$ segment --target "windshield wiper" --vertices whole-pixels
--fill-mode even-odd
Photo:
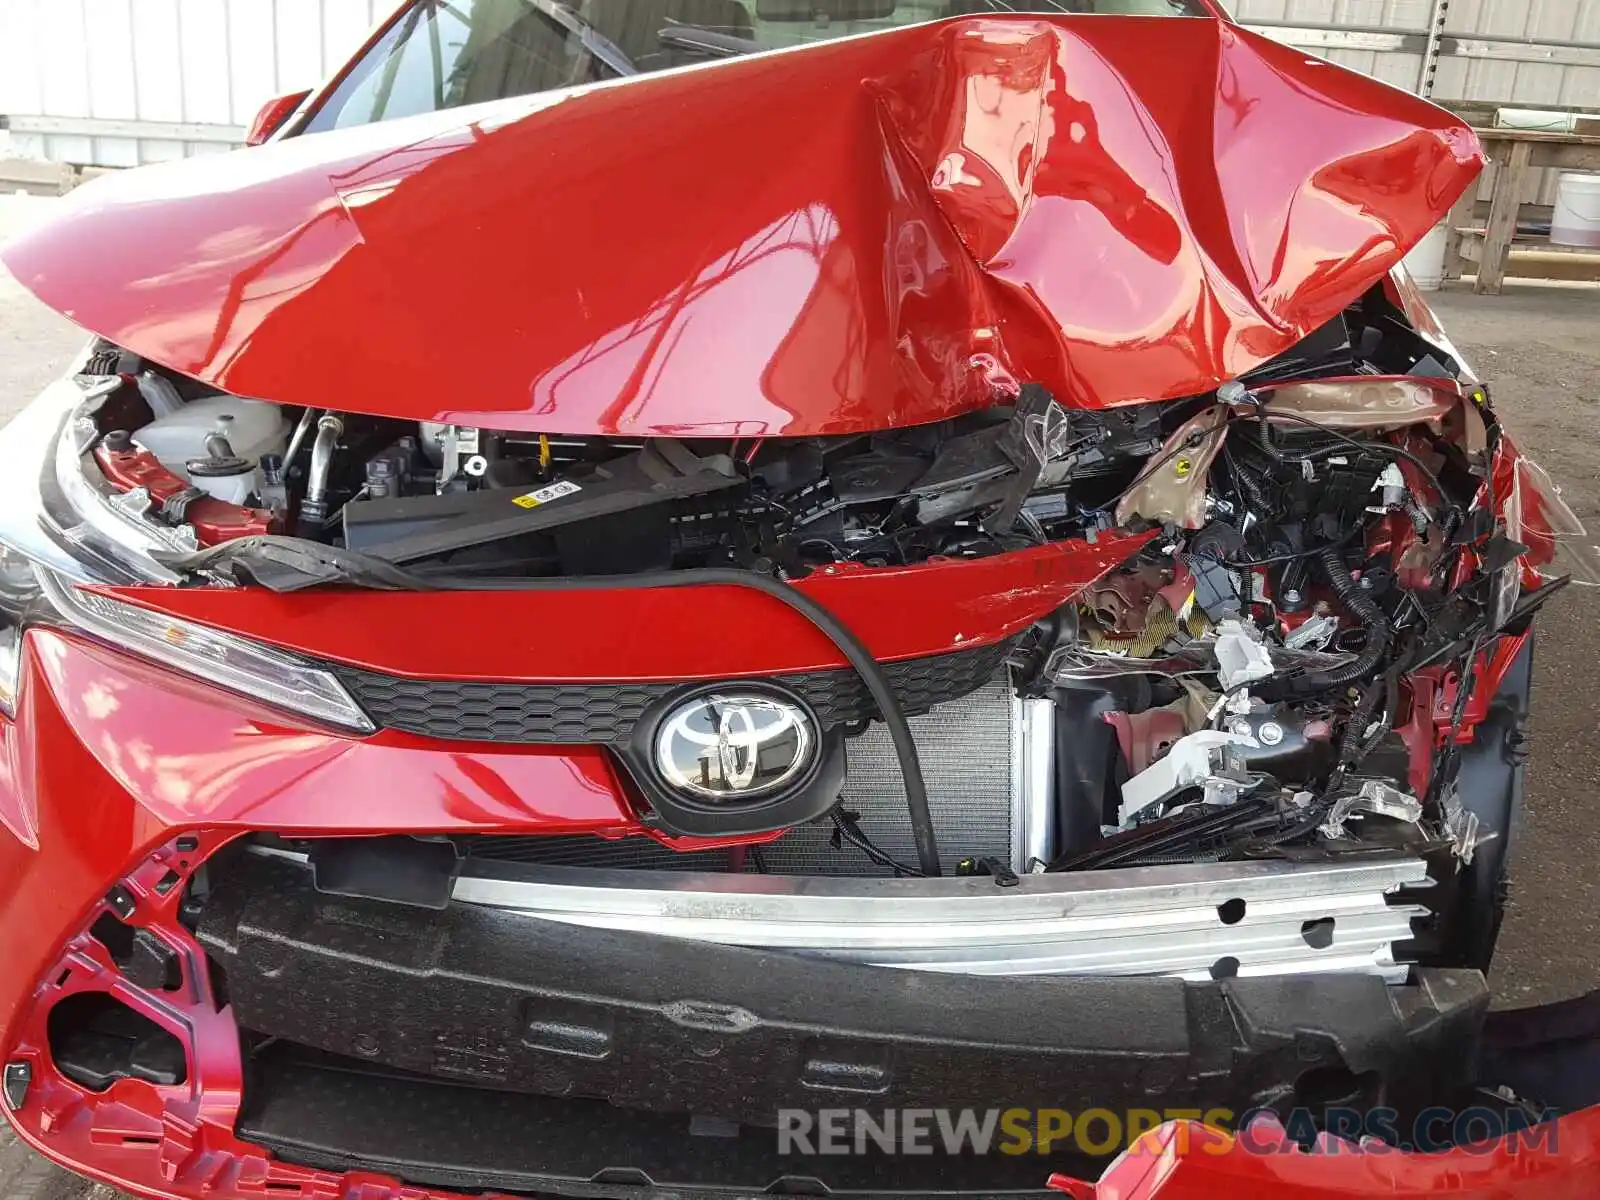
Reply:
[[[661,43],[688,50],[701,52],[714,57],[730,58],[761,51],[763,46],[753,39],[730,34],[705,27],[675,23],[660,30],[657,36]]]
[[[640,74],[639,68],[625,52],[576,11],[554,0],[523,0],[571,34],[597,59],[620,78]]]

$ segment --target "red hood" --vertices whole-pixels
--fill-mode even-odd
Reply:
[[[117,344],[234,393],[289,403],[491,427],[577,434],[829,434],[927,422],[993,403],[995,384],[1036,380],[1077,405],[1099,406],[1203,392],[1284,350],[1380,279],[1444,212],[1482,167],[1475,136],[1451,115],[1389,87],[1212,19],[1025,16],[962,18],[771,55],[316,136],[112,177],[75,192],[56,219],[8,246],[6,265],[46,303]]]

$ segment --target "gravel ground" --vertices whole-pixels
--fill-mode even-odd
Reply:
[[[1594,860],[1595,825],[1587,815],[1600,781],[1600,710],[1595,709],[1587,671],[1600,660],[1600,589],[1573,589],[1555,601],[1541,621],[1526,813],[1514,847],[1512,900],[1493,975],[1499,1005],[1514,1007],[1560,999],[1600,988],[1600,874]],[[1583,285],[1510,284],[1501,298],[1476,297],[1458,285],[1439,295],[1434,304],[1459,346],[1494,391],[1499,407],[1522,446],[1551,471],[1574,509],[1595,530],[1600,523],[1600,288]],[[0,421],[6,418],[69,363],[83,337],[71,324],[42,308],[0,270]],[[0,1122],[0,1200],[111,1200],[115,1192],[61,1175],[32,1179],[30,1155]],[[50,202],[0,196],[0,241],[43,210]]]
[[[1501,1006],[1518,1007],[1581,994],[1600,987],[1600,875],[1595,869],[1596,828],[1587,815],[1600,779],[1600,719],[1587,673],[1600,659],[1600,588],[1574,588],[1554,600],[1539,622],[1526,809],[1512,852],[1512,898],[1491,979]],[[1493,391],[1498,409],[1517,439],[1561,484],[1565,498],[1593,533],[1600,529],[1600,289],[1591,285],[1510,285],[1501,297],[1478,297],[1456,285],[1436,299],[1435,307],[1460,348]]]

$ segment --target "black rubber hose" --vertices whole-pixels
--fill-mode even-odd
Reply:
[[[867,687],[891,736],[901,773],[919,866],[924,876],[941,876],[941,862],[924,779],[917,750],[909,725],[882,667],[851,630],[822,605],[787,584],[761,574],[726,568],[701,568],[589,579],[480,580],[469,577],[430,577],[430,584],[466,590],[503,590],[509,582],[521,590],[567,590],[673,588],[717,585],[743,587],[768,595],[806,618],[835,645]]]
[[[1258,405],[1256,411],[1256,415],[1258,423],[1258,439],[1260,447],[1273,461],[1279,464],[1285,464],[1288,460],[1277,448],[1265,407]]]
[[[1260,838],[1254,844],[1260,848],[1273,848],[1293,842],[1314,832],[1325,822],[1333,806],[1332,800],[1326,798],[1312,804],[1300,820],[1287,828]]]
[[[1400,700],[1400,684],[1401,672],[1399,663],[1395,662],[1390,664],[1384,680],[1385,700],[1382,719],[1378,722],[1378,726],[1363,742],[1356,752],[1352,765],[1358,765],[1374,752],[1386,736],[1392,731]]]
[[[535,591],[540,584],[581,584],[585,587],[742,587],[771,596],[805,618],[833,643],[865,683],[890,734],[906,794],[906,809],[910,816],[910,831],[917,846],[917,865],[930,879],[939,875],[939,838],[933,831],[933,813],[928,806],[928,786],[922,777],[922,765],[903,710],[883,668],[845,623],[809,596],[764,574],[709,566],[686,571],[657,571],[629,576],[607,576],[599,581],[527,579]]]
[[[1317,556],[1330,586],[1346,607],[1369,627],[1381,627],[1387,637],[1389,628],[1387,620],[1371,595],[1353,579],[1341,552],[1333,547],[1324,547]]]
[[[1388,648],[1391,632],[1387,619],[1372,597],[1353,580],[1340,551],[1331,547],[1322,550],[1317,557],[1329,585],[1346,607],[1364,623],[1368,638],[1366,646],[1353,662],[1320,674],[1319,690],[1331,690],[1366,678],[1381,662]]]
[[[1248,472],[1238,465],[1229,450],[1225,449],[1225,455],[1236,485],[1246,501],[1247,510],[1254,512],[1258,519],[1264,519],[1264,514],[1270,511],[1269,501],[1259,482]]]
[[[847,626],[822,605],[787,584],[757,573],[725,568],[702,568],[587,579],[486,580],[469,577],[424,577],[432,587],[460,590],[505,590],[508,584],[519,590],[651,589],[708,586],[744,587],[772,597],[807,619],[835,645],[867,687],[891,736],[901,773],[919,866],[924,876],[941,876],[941,862],[924,779],[917,750],[906,717],[880,664]]]
[[[1392,632],[1385,616],[1371,596],[1352,579],[1339,549],[1328,546],[1317,553],[1317,560],[1330,587],[1349,610],[1363,622],[1367,632],[1367,644],[1354,660],[1337,668],[1274,680],[1266,680],[1251,688],[1257,696],[1268,701],[1307,696],[1329,691],[1367,678],[1379,667],[1387,651]]]
[[[532,591],[621,590],[734,585],[764,593],[806,618],[834,644],[865,684],[891,736],[902,778],[920,868],[927,877],[941,875],[940,857],[918,753],[904,713],[879,663],[846,625],[820,604],[785,583],[755,572],[728,568],[703,568],[586,578],[488,578],[469,575],[423,574],[361,552],[324,547],[301,539],[265,536],[232,541],[172,560],[172,565],[184,570],[213,569],[235,562],[250,551],[279,555],[291,570],[310,571],[325,567],[329,582],[340,582],[339,574],[381,588],[418,591],[457,590],[521,590]]]

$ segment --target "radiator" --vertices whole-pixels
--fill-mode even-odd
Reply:
[[[1048,701],[1018,701],[1003,674],[966,696],[908,720],[918,749],[944,869],[951,874],[960,859],[992,857],[1021,871],[1029,858],[1046,856],[1053,708]],[[840,804],[859,818],[859,830],[895,861],[915,865],[917,859],[900,769],[887,728],[876,721],[846,744],[847,780]],[[462,845],[475,857],[554,865],[675,870],[726,870],[728,852],[678,853],[642,836],[612,842],[593,837],[489,837],[465,838]],[[745,869],[779,874],[869,876],[893,874],[852,845],[833,846],[834,822],[826,818],[793,829],[745,860]]]
[[[967,696],[909,720],[922,767],[944,870],[949,874],[963,857],[992,857],[1010,864],[1016,821],[1012,768],[1017,751],[1012,692],[1004,680],[997,679]],[[895,860],[915,866],[917,858],[899,765],[887,728],[876,722],[846,745],[847,775],[841,807],[859,815],[860,831]],[[853,846],[832,847],[833,821],[826,819],[793,829],[762,852],[769,870],[783,874],[842,875],[891,874],[889,869],[876,866]]]

